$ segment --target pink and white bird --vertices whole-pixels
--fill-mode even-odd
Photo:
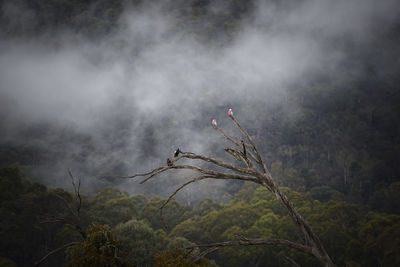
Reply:
[[[233,113],[232,109],[229,109],[228,111],[228,115],[231,116],[233,116]]]
[[[212,120],[212,125],[215,127],[217,127],[217,123],[215,119]]]

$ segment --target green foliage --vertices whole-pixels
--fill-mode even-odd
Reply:
[[[160,209],[166,200],[159,197],[154,197],[148,201],[144,207],[141,216],[141,218],[149,222],[153,229],[163,229],[167,226],[167,229],[171,229],[184,220],[188,216],[189,208],[184,206],[174,199],[169,202],[167,206],[164,207],[163,211],[163,218],[160,218]],[[165,226],[162,220],[164,218]]]
[[[355,266],[360,263],[366,266],[374,266],[377,261],[373,258],[379,258],[379,262],[387,262],[389,267],[397,264],[398,246],[396,237],[398,224],[397,217],[382,215],[371,220],[366,217],[363,209],[354,204],[342,201],[333,200],[323,203],[313,200],[308,193],[295,192],[287,188],[281,188],[297,208],[311,224],[335,262],[341,263],[346,262]],[[255,190],[249,189],[253,196],[246,202],[235,200],[225,206],[197,218],[191,218],[177,225],[171,232],[171,236],[183,236],[195,243],[209,243],[236,239],[237,234],[252,238],[282,238],[298,242],[303,242],[303,235],[290,218],[282,209],[271,194],[264,188],[259,187]],[[281,247],[263,246],[259,247],[230,247],[221,249],[211,258],[216,260],[221,266],[239,266],[266,265],[279,266],[283,265],[282,259],[284,255],[289,256],[303,266],[318,266],[314,259],[304,254]],[[247,195],[243,190],[240,195]],[[377,229],[376,234],[370,229]]]
[[[97,193],[92,199],[93,202],[96,203],[105,203],[110,200],[116,199],[129,196],[128,195],[128,194],[124,192],[121,192],[119,189],[111,187],[108,187]]]
[[[108,188],[88,199],[83,195],[84,203],[81,212],[81,222],[83,226],[92,221],[107,221],[116,227],[92,223],[87,229],[87,238],[68,250],[66,266],[85,266],[89,265],[104,266],[141,266],[170,264],[178,266],[211,266],[213,261],[204,260],[194,263],[190,255],[180,249],[194,244],[209,243],[235,239],[237,234],[252,238],[283,238],[303,243],[303,235],[271,193],[264,188],[245,184],[230,203],[224,205],[208,200],[202,201],[192,209],[172,200],[169,211],[167,204],[165,220],[171,227],[164,230],[159,215],[159,209],[165,200],[158,198],[147,199],[142,195],[130,196],[116,189]],[[0,212],[2,220],[2,230],[0,234],[1,258],[7,264],[30,265],[51,250],[64,244],[83,239],[76,229],[69,209],[59,197],[73,204],[74,196],[60,189],[49,189],[42,185],[29,183],[17,168],[0,169],[2,197]],[[293,203],[317,233],[335,262],[348,264],[352,266],[399,266],[400,244],[400,216],[367,212],[369,208],[358,206],[342,200],[331,199],[325,202],[320,202],[313,199],[310,193],[297,192],[283,186],[281,189]],[[289,256],[303,266],[319,266],[312,258],[304,254],[283,247],[261,246],[223,248],[208,256],[222,266],[284,266],[283,255]],[[50,257],[44,266],[59,266],[66,262],[64,256],[61,252]],[[40,221],[54,218],[65,218],[65,221],[44,224]],[[193,249],[192,254],[196,255],[199,251]],[[144,219],[139,222],[135,217]],[[391,190],[397,190],[395,184]]]
[[[186,254],[184,250],[176,249],[172,249],[174,250],[166,250],[161,253],[154,255],[155,261],[154,267],[209,267],[211,266],[208,260],[204,259],[200,259],[198,262],[194,262],[191,258],[190,260],[190,254]]]
[[[260,188],[256,184],[248,182],[245,182],[242,186],[242,188],[236,193],[234,198],[233,201],[244,202],[250,202],[250,201],[253,196],[254,191],[258,188]]]
[[[223,207],[219,204],[210,199],[203,199],[196,205],[191,214],[191,216],[202,216],[214,210],[218,210],[222,208]]]
[[[0,197],[0,203],[4,201],[9,201],[14,199],[18,197],[18,196],[23,190],[23,183],[19,168],[3,168],[1,169],[0,170],[0,189],[2,193]]]
[[[400,214],[400,182],[396,182],[391,184],[386,188],[383,188],[375,192],[369,201],[370,205],[375,209],[383,212]]]
[[[343,194],[336,190],[335,190],[329,186],[315,186],[310,189],[310,193],[313,198],[320,201],[325,202],[331,199],[339,200],[344,198]]]
[[[310,215],[310,221],[314,230],[317,232],[326,249],[330,252],[330,256],[334,259],[335,262],[342,262],[346,260],[346,253],[348,244],[350,243],[352,239],[357,238],[358,233],[357,232],[362,223],[362,212],[358,206],[342,201],[334,201],[332,200],[316,207],[314,212]]]
[[[254,191],[253,196],[248,202],[237,201],[237,199],[217,210],[214,210],[196,219],[189,219],[176,226],[171,232],[171,236],[183,236],[195,243],[209,243],[228,240],[235,239],[235,235],[239,234],[250,237],[262,237],[267,238],[276,237],[276,235],[280,221],[280,215],[275,214],[269,207],[273,199],[269,197],[269,192],[265,191],[261,188]],[[230,248],[224,248],[218,251],[217,255],[214,259],[222,266],[244,266],[263,262],[263,257],[271,257],[270,250],[260,247],[232,247]],[[243,190],[239,195],[247,195]]]
[[[120,240],[121,244],[121,250],[124,257],[129,264],[133,266],[145,266],[151,263],[154,255],[159,250],[158,243],[163,239],[158,237],[156,232],[144,222],[135,220],[132,220],[125,223],[120,224],[116,227],[114,231],[116,238]]]
[[[378,265],[387,266],[398,266],[400,262],[400,216],[394,215],[371,214],[371,218],[360,228],[359,233],[360,243],[363,254],[362,262],[364,266],[374,266]]]
[[[110,227],[94,223],[86,229],[87,237],[85,241],[79,244],[73,246],[69,253],[67,262],[65,265],[66,267],[91,266],[100,266],[104,267],[119,266],[124,266],[119,255],[120,242],[114,238]]]
[[[68,213],[65,209],[64,203],[55,195],[56,192],[66,198],[71,198],[70,194],[62,190],[54,190],[48,189],[43,185],[36,183],[31,183],[26,180],[18,168],[0,168],[0,193],[1,197],[0,208],[1,225],[0,238],[0,257],[5,257],[12,260],[21,266],[30,265],[44,254],[48,252],[48,247],[58,247],[60,244],[56,237],[57,232],[61,230],[63,226],[59,223],[51,224],[41,223],[49,218],[68,217]],[[55,265],[59,265],[59,258],[54,258],[50,261]]]
[[[146,198],[142,195],[138,195],[129,197],[127,193],[121,191],[115,188],[106,188],[95,195],[90,202],[90,208],[92,215],[98,222],[109,225],[113,227],[120,223],[126,222],[133,218],[137,218],[139,217],[146,202]]]

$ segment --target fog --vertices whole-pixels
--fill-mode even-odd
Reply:
[[[224,140],[211,127],[211,119],[216,118],[220,126],[229,127],[226,110],[231,107],[240,121],[256,121],[258,116],[274,105],[279,105],[295,86],[305,86],[318,76],[338,77],[344,73],[362,73],[363,59],[384,49],[389,56],[398,51],[387,52],[388,47],[379,40],[382,29],[394,27],[399,15],[399,6],[396,1],[353,0],[349,1],[308,0],[304,1],[258,1],[248,16],[243,19],[230,38],[205,41],[190,32],[176,30],[176,13],[170,12],[172,3],[143,5],[139,8],[127,5],[115,30],[104,38],[93,40],[63,30],[27,38],[21,37],[0,40],[0,103],[1,136],[4,144],[17,143],[25,146],[32,145],[51,150],[58,156],[49,162],[39,162],[36,167],[29,170],[36,179],[49,185],[70,188],[67,172],[68,167],[83,181],[83,187],[89,194],[113,183],[132,193],[160,194],[166,196],[179,184],[183,183],[184,175],[168,174],[146,186],[133,181],[118,181],[109,177],[146,171],[164,163],[178,146],[185,151],[209,154],[224,149]],[[224,200],[230,198],[217,193],[230,184],[208,181],[197,185],[192,185],[181,195],[190,200],[208,197]],[[227,1],[215,1],[207,11],[214,14],[225,13],[228,7]],[[29,10],[20,9],[17,24],[28,24],[36,19]],[[35,125],[43,130],[34,136],[27,135]],[[15,13],[15,6],[8,6],[3,12]],[[356,50],[359,59],[348,64],[349,58],[354,56]],[[73,140],[69,139],[71,132],[78,138]],[[291,107],[288,112],[295,113],[296,107]],[[262,109],[255,112],[256,106]]]

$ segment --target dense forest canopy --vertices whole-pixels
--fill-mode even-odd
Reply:
[[[72,201],[73,197],[68,168],[82,180],[82,223],[88,232],[114,233],[115,241],[111,247],[120,243],[122,256],[136,267],[180,257],[190,261],[172,249],[175,245],[223,241],[240,231],[251,237],[280,235],[295,240],[301,239],[273,199],[265,199],[259,189],[242,182],[203,182],[182,191],[166,210],[167,231],[157,215],[159,206],[189,174],[184,172],[165,175],[159,180],[140,185],[134,180],[125,180],[116,177],[145,171],[164,164],[176,148],[224,158],[224,141],[212,129],[210,121],[214,118],[231,133],[236,134],[221,114],[231,107],[257,143],[272,174],[320,236],[336,263],[350,262],[364,266],[394,266],[399,263],[398,229],[400,210],[400,124],[399,63],[400,6],[395,0],[377,1],[255,0],[182,1],[98,0],[75,1],[55,0],[0,0],[0,172],[2,224],[0,230],[2,237],[0,260],[29,266],[52,249],[82,237],[66,221],[49,224],[44,220],[72,216],[55,195],[59,194]],[[318,266],[312,259],[283,248],[247,247],[221,250],[202,263],[223,266],[286,266],[281,255],[289,255],[303,266]],[[74,264],[70,256],[79,252],[49,258],[48,265]],[[146,240],[147,250],[137,252],[133,240]],[[129,239],[123,232],[136,228]],[[94,243],[88,239],[85,244],[90,247]],[[24,242],[27,234],[32,242]]]

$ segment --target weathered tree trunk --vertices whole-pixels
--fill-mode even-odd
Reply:
[[[268,177],[268,174],[264,174],[266,181],[261,184],[272,192],[275,196],[278,201],[285,207],[295,224],[300,228],[307,240],[310,244],[312,249],[311,248],[311,253],[320,261],[323,266],[328,267],[333,267],[334,265],[332,261],[323,246],[317,235],[314,233],[312,229],[300,214],[296,210],[288,199],[270,177]]]

